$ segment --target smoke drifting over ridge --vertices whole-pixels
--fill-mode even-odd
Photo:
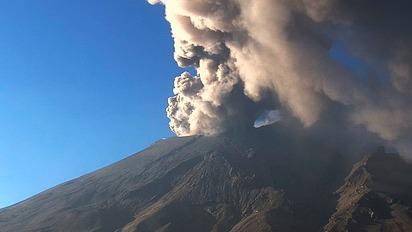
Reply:
[[[148,0],[152,4],[161,3],[165,5],[166,17],[170,23],[175,44],[175,59],[180,67],[194,67],[197,71],[196,77],[186,72],[174,80],[174,96],[169,99],[167,111],[171,129],[179,136],[197,134],[212,134],[245,125],[252,125],[257,116],[266,110],[277,109],[284,115],[298,119],[304,127],[308,128],[325,123],[333,123],[336,128],[359,126],[396,146],[402,151],[412,151],[411,139],[412,133],[412,28],[409,24],[412,20],[410,3],[406,0],[391,1],[375,0],[236,0]],[[342,60],[334,59],[330,52],[338,43],[343,45],[346,56],[361,61],[366,73],[358,74]]]

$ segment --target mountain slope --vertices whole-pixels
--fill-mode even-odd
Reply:
[[[348,220],[334,221],[329,219],[335,210],[338,198],[334,193],[339,186],[348,183],[343,181],[345,176],[349,172],[351,160],[346,159],[347,155],[337,152],[334,147],[309,135],[290,133],[290,129],[279,125],[240,133],[230,133],[214,136],[198,136],[175,138],[158,141],[147,149],[105,168],[57,186],[13,206],[0,210],[0,232],[57,231],[144,231],[232,231],[256,232],[273,231],[319,231],[327,224],[326,229],[331,231]],[[342,196],[335,216],[343,214],[347,219],[352,211],[346,213],[347,206],[342,208]]]
[[[412,231],[412,164],[407,163],[401,159],[399,155],[385,153],[383,148],[382,148],[355,164],[350,174],[346,179],[345,183],[338,191],[340,196],[336,211],[332,216],[329,222],[324,231],[389,231],[393,232]]]

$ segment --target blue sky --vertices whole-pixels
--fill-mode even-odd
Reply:
[[[42,0],[36,1],[14,0],[12,1],[0,1],[0,208],[10,205],[55,185],[109,164],[144,148],[159,138],[172,136],[165,113],[167,99],[172,93],[172,79],[181,72],[173,60],[173,48],[169,26],[164,19],[162,6],[151,6],[143,0]]]

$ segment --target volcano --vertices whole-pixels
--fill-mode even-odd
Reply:
[[[81,232],[85,231],[148,232],[156,231],[169,232],[218,232],[229,231],[233,232],[300,231],[412,231],[412,165],[404,161],[399,155],[386,153],[384,149],[380,148],[364,157],[336,150],[336,146],[303,133],[290,133],[290,128],[275,125],[246,132],[234,132],[211,136],[197,136],[179,137],[161,140],[140,152],[109,166],[52,188],[17,204],[0,210],[0,232],[43,232],[60,231]]]

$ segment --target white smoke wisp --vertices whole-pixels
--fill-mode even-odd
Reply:
[[[277,110],[265,110],[256,120],[254,123],[254,127],[257,128],[273,124],[281,120],[281,115],[279,111]]]
[[[412,18],[406,9],[410,9],[408,0],[400,0],[389,3],[382,0],[367,0],[360,3],[353,0],[261,0],[257,1],[239,0],[148,0],[152,4],[160,3],[165,6],[166,18],[170,23],[175,47],[174,58],[180,67],[193,67],[198,71],[196,76],[185,73],[175,79],[174,96],[170,98],[167,110],[171,128],[178,136],[198,134],[211,134],[223,132],[243,124],[253,126],[254,119],[264,110],[258,105],[269,98],[273,108],[279,109],[300,121],[303,127],[308,128],[327,122],[322,119],[335,117],[345,123],[336,122],[336,127],[359,126],[379,137],[402,148],[409,147],[412,133],[412,32],[408,23]],[[344,43],[347,48],[347,53],[364,62],[369,74],[360,78],[352,70],[330,55],[331,48],[338,42]]]

